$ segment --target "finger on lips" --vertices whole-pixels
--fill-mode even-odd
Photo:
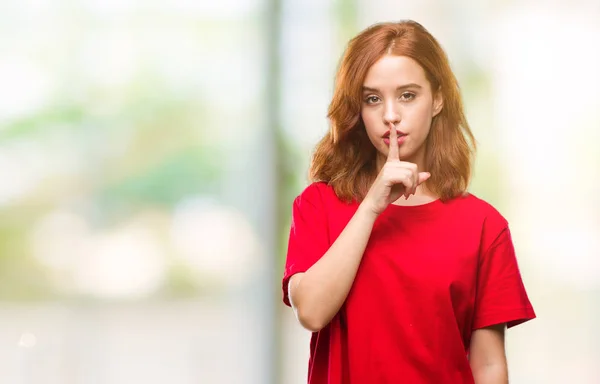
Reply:
[[[406,199],[415,194],[418,186],[429,178],[430,174],[425,172],[419,172],[416,165],[412,164],[408,169],[410,173],[409,177],[400,183],[405,186],[405,191],[404,195]],[[388,162],[398,162],[402,163],[400,158],[397,132],[394,123],[390,122],[388,125],[390,129],[388,157]]]
[[[394,124],[390,122],[389,124],[390,130],[389,140],[388,161],[399,161],[399,153],[397,133]]]

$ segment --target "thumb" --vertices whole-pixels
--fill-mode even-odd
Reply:
[[[430,178],[431,174],[428,172],[419,172],[418,178],[418,182],[419,186],[421,184]]]

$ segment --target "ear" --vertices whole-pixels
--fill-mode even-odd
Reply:
[[[438,90],[434,93],[433,98],[433,113],[432,117],[436,116],[442,111],[443,107],[443,95],[440,87]]]

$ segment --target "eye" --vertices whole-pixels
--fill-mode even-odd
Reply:
[[[368,104],[374,104],[380,101],[380,99],[379,97],[374,95],[369,95],[371,96],[367,96],[364,101]]]
[[[408,92],[406,92],[402,94],[400,98],[403,101],[409,101],[413,100],[416,96],[414,93]]]

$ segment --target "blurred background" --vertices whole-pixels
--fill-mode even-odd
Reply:
[[[600,46],[600,2],[596,0],[515,1],[255,0],[0,0],[0,383],[17,384],[231,383],[298,384],[306,381],[309,333],[297,324],[291,311],[281,303],[281,279],[292,200],[307,184],[306,173],[312,148],[327,129],[326,113],[336,68],[347,40],[371,23],[411,18],[425,25],[444,46],[461,85],[469,120],[480,146],[471,191],[496,206],[510,222],[523,276],[539,318],[509,331],[507,339],[511,383],[600,383]]]

